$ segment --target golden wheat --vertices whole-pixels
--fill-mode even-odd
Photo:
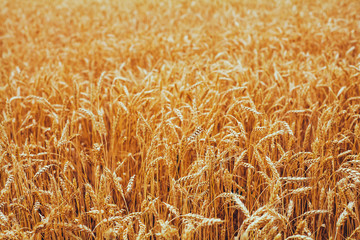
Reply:
[[[352,0],[269,0],[198,0],[148,0],[53,0],[2,0],[0,6],[0,153],[0,239],[261,239],[359,239],[360,122],[360,3]]]

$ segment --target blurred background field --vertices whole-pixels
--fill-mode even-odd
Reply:
[[[209,1],[170,0],[166,1],[64,0],[1,0],[0,8],[0,239],[335,239],[360,239],[359,188],[360,184],[360,1],[239,0]]]

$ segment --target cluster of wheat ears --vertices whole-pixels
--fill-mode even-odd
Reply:
[[[360,2],[347,0],[225,0],[221,1],[203,0],[194,1],[182,0],[154,1],[136,0],[32,0],[1,0],[0,8],[0,239],[282,239],[360,239],[360,207],[359,203],[360,169]]]

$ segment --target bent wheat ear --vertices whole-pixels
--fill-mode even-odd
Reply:
[[[134,184],[135,175],[133,175],[130,179],[127,186],[126,191],[126,195],[130,194],[131,191]]]
[[[189,142],[193,140],[202,132],[203,132],[203,128],[202,127],[198,127],[193,134],[188,137],[187,140]]]
[[[235,196],[233,196],[233,198],[236,204],[241,210],[246,217],[248,218],[250,217],[250,213],[244,204],[240,199],[239,197]]]
[[[336,223],[336,235],[338,235],[338,232],[344,223],[345,223],[346,219],[350,213],[349,210],[350,212],[353,208],[355,204],[354,202],[350,202],[340,215]]]
[[[286,240],[295,239],[308,240],[312,240],[314,239],[310,237],[305,235],[292,235],[294,236],[287,237]]]

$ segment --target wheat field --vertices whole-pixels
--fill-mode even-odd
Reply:
[[[360,239],[360,4],[358,0],[222,0],[163,0],[75,0],[1,0],[0,8],[0,239],[262,239],[275,240],[306,239]]]

